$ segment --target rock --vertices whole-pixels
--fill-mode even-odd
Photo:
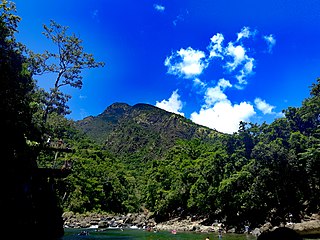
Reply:
[[[312,220],[308,221],[299,223],[295,223],[286,225],[286,227],[290,228],[294,230],[303,236],[309,236],[313,235],[320,236],[320,220]]]
[[[261,232],[265,232],[271,230],[272,228],[272,224],[268,222],[269,223],[265,223],[260,229]]]
[[[209,226],[205,219],[197,219],[192,217],[172,219],[166,222],[156,223],[150,212],[142,213],[132,213],[125,215],[118,215],[90,213],[86,214],[76,214],[71,212],[67,212],[62,215],[64,222],[64,226],[70,228],[86,228],[94,226],[98,226],[98,228],[117,227],[130,227],[135,226],[141,228],[147,228],[151,227],[160,231],[169,231],[173,230],[180,231],[209,232],[218,232],[221,227],[221,223],[214,223]],[[319,215],[311,215],[310,217],[306,217],[304,222],[298,223],[289,223],[284,226],[295,231],[303,236],[320,236],[320,219]],[[262,227],[254,229],[251,234],[257,237],[263,233],[272,231],[281,226],[274,226],[270,223],[265,223]],[[231,232],[236,232],[233,228]],[[231,228],[227,231],[230,232]]]
[[[264,232],[258,236],[257,240],[284,240],[288,239],[293,240],[302,240],[302,238],[297,232],[292,229],[285,227],[279,227],[271,231],[268,231]]]
[[[109,225],[108,221],[107,221],[101,220],[103,221],[98,222],[98,228],[105,228],[109,227]]]
[[[251,233],[253,236],[257,237],[261,234],[261,230],[259,228],[255,228]]]
[[[91,226],[89,222],[85,221],[81,221],[80,223],[80,227],[83,228],[89,228]]]
[[[232,229],[228,229],[227,232],[228,233],[236,233],[236,229],[234,228],[230,228]]]

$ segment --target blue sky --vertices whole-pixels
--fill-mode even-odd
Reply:
[[[245,0],[241,1],[221,0],[138,0],[134,1],[126,0],[51,0],[45,1],[27,0],[16,0],[17,13],[22,19],[19,25],[17,38],[33,51],[41,53],[46,49],[56,51],[55,47],[42,35],[44,23],[48,25],[51,19],[65,26],[69,26],[69,34],[74,33],[83,40],[84,50],[94,55],[97,61],[102,61],[107,64],[102,68],[83,71],[83,89],[62,89],[72,95],[69,105],[72,112],[67,118],[78,120],[90,115],[96,116],[101,113],[112,103],[123,102],[133,105],[139,103],[147,103],[184,116],[199,124],[228,133],[237,132],[240,121],[259,123],[265,122],[270,123],[275,119],[282,116],[282,110],[290,106],[299,107],[304,99],[309,97],[310,86],[320,75],[320,2],[311,0],[271,0],[267,1]],[[45,88],[52,86],[53,80],[51,75],[38,80],[39,85]]]

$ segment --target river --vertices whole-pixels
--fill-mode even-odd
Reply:
[[[65,235],[61,240],[78,240],[82,239],[89,240],[102,240],[106,239],[129,240],[139,239],[156,240],[205,240],[207,236],[211,240],[215,239],[219,240],[219,237],[217,233],[206,233],[184,232],[178,232],[174,234],[168,231],[160,231],[156,232],[137,229],[124,229],[123,231],[119,229],[109,229],[102,231],[98,231],[95,229],[65,229]],[[251,235],[241,234],[222,234],[222,240],[256,240],[256,237]],[[86,235],[77,235],[83,231],[86,231],[90,234]]]
[[[107,239],[126,240],[139,240],[137,239],[155,240],[205,240],[208,236],[210,240],[256,240],[257,238],[251,235],[247,234],[223,234],[220,239],[217,233],[206,233],[184,232],[178,232],[174,234],[168,231],[160,231],[156,232],[148,231],[137,229],[126,229],[122,230],[118,229],[108,229],[101,231],[97,231],[97,229],[65,229],[65,236],[60,240],[103,240]],[[88,235],[78,235],[83,231],[87,231]],[[314,240],[320,240],[320,239],[311,239]],[[304,240],[308,240],[305,237]]]

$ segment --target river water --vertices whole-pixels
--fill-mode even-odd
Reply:
[[[178,232],[174,234],[168,231],[160,231],[156,232],[148,231],[137,229],[126,229],[122,230],[118,229],[108,229],[101,231],[97,231],[97,229],[65,229],[65,236],[60,240],[103,240],[107,239],[126,240],[139,240],[137,239],[155,240],[205,240],[207,236],[211,240],[256,240],[257,238],[251,235],[247,234],[223,234],[220,239],[217,233],[206,233],[184,232]],[[87,231],[88,235],[78,235],[83,231]],[[315,240],[320,240],[320,239],[312,239]],[[303,239],[307,240],[307,238]]]
[[[206,233],[182,232],[178,232],[174,234],[168,231],[160,231],[156,232],[148,231],[137,229],[124,229],[123,231],[119,229],[109,229],[102,231],[98,231],[95,229],[65,229],[65,235],[61,240],[98,240],[96,239],[102,240],[106,239],[129,240],[139,239],[154,240],[205,240],[207,236],[211,240],[215,239],[219,240],[219,237],[217,233]],[[256,237],[251,235],[239,234],[223,234],[221,240],[256,240]],[[90,234],[86,235],[77,235],[83,231],[86,231]]]

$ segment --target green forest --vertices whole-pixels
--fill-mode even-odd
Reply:
[[[81,40],[77,36],[68,34],[68,29],[51,20],[50,25],[44,25],[44,37],[52,41],[58,49],[57,53],[35,53],[22,43],[17,42],[15,36],[20,19],[13,4],[3,0],[0,6],[0,76],[1,86],[0,98],[1,124],[5,140],[2,146],[2,169],[7,174],[2,174],[1,181],[2,190],[6,193],[1,202],[2,206],[9,206],[13,212],[30,214],[33,208],[35,199],[32,190],[17,191],[28,183],[32,185],[32,177],[36,169],[56,169],[68,171],[65,177],[55,178],[43,178],[55,187],[56,203],[63,212],[71,211],[77,213],[93,212],[122,214],[139,212],[146,210],[151,211],[158,222],[179,216],[205,217],[211,222],[218,220],[227,226],[242,228],[244,224],[255,227],[270,221],[274,226],[287,221],[299,222],[304,216],[320,212],[320,77],[310,87],[310,95],[302,102],[300,107],[290,107],[283,110],[284,116],[270,123],[259,124],[248,122],[240,122],[238,131],[233,134],[218,133],[205,140],[201,138],[179,139],[165,151],[150,154],[150,146],[144,144],[136,154],[126,150],[120,154],[110,151],[104,142],[95,141],[79,129],[74,121],[67,118],[69,112],[68,101],[71,97],[63,92],[64,86],[81,89],[82,85],[82,70],[103,67],[105,63],[96,61],[93,55],[84,52]],[[35,78],[46,73],[55,76],[54,84],[48,92],[39,87]],[[58,152],[48,146],[48,138],[54,143],[62,138],[64,149],[71,150]],[[151,134],[142,140],[151,141],[157,136]],[[163,145],[158,148],[165,149],[167,145]],[[140,130],[132,128],[132,132]],[[22,222],[30,221],[22,218]]]

